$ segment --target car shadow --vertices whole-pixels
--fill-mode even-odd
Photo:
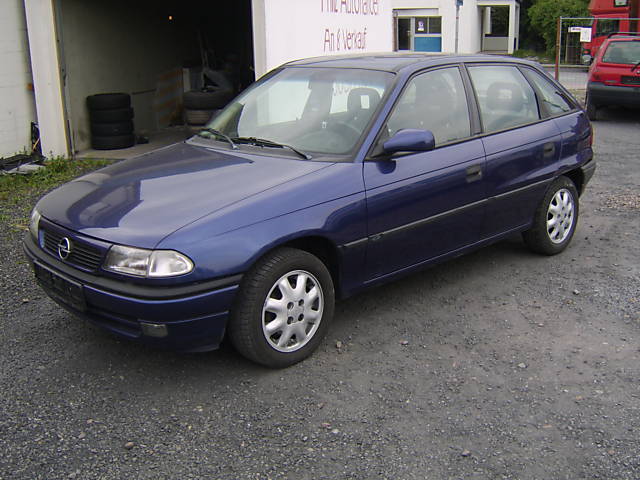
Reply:
[[[233,388],[238,378],[251,379],[280,375],[277,371],[256,364],[246,359],[236,352],[226,339],[218,350],[204,353],[185,353],[157,349],[118,338],[98,328],[86,324],[76,332],[81,332],[82,341],[75,342],[77,350],[64,361],[66,369],[72,375],[81,377],[90,374],[107,382],[120,377],[132,388],[148,392],[162,389],[177,382],[189,388],[204,382],[214,389]],[[500,264],[525,263],[527,258],[539,257],[528,250],[517,235],[472,253],[412,274],[400,279],[366,291],[337,302],[332,329],[317,352],[308,361],[323,363],[317,357],[331,355],[335,352],[334,338],[357,338],[358,334],[352,320],[366,316],[369,312],[379,318],[394,312],[401,303],[416,302],[416,292],[429,292],[430,297],[437,297],[440,292],[464,277],[474,276],[479,280],[490,270]],[[296,370],[304,368],[299,364],[290,368]],[[58,341],[73,341],[68,336]],[[374,320],[370,327],[378,328]]]
[[[624,108],[626,107],[609,106],[611,107],[599,107],[597,111],[597,118],[596,123],[600,121],[613,121],[617,123],[640,123],[640,109]]]

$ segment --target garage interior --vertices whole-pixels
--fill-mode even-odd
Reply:
[[[217,88],[209,77],[203,77],[203,66],[223,74],[236,94],[254,80],[251,0],[235,0],[231,2],[216,2],[197,0],[110,0],[57,0],[56,9],[58,42],[71,151],[80,157],[91,148],[91,133],[86,96],[103,93],[122,92],[130,94],[134,115],[134,130],[136,137],[147,137],[152,141],[145,145],[137,145],[109,158],[129,156],[137,150],[149,150],[190,136],[194,130],[184,126],[183,91],[208,85]]]

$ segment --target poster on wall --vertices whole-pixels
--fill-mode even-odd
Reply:
[[[393,47],[393,22],[391,0],[264,0],[265,10],[265,34],[266,68],[264,73],[288,61],[308,57],[329,55],[356,54],[370,52],[391,52]]]

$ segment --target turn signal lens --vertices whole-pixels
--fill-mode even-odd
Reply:
[[[41,216],[39,212],[35,208],[31,214],[29,225],[29,230],[31,235],[33,239],[37,244],[38,241],[38,235],[39,223]]]
[[[150,277],[167,277],[181,275],[188,273],[193,269],[193,264],[189,258],[177,252],[169,250],[158,250],[151,253],[148,275]]]

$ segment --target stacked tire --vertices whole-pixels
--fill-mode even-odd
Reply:
[[[185,92],[183,96],[183,100],[185,115],[185,121],[189,126],[196,127],[205,125],[217,111],[225,106],[227,102],[233,98],[233,91],[229,89],[217,89],[213,91],[200,91],[196,90]]]
[[[127,148],[133,146],[135,142],[133,119],[134,113],[131,107],[131,98],[129,94],[121,93],[103,93],[86,97],[90,119],[92,148],[98,150],[111,150]]]

